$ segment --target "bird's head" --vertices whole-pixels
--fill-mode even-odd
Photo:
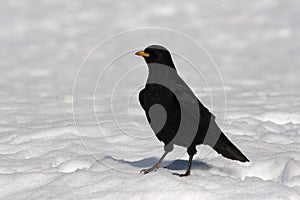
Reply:
[[[175,66],[172,60],[171,54],[170,53],[165,47],[158,45],[153,45],[149,46],[144,50],[136,52],[135,55],[142,56],[143,56],[147,64],[155,63],[169,66],[170,67],[175,69]]]

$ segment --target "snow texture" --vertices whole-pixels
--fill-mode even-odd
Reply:
[[[287,199],[296,200],[300,199],[300,69],[299,65],[300,39],[300,3],[296,0],[282,1],[278,0],[230,1],[128,1],[30,0],[2,0],[0,10],[0,75],[0,199],[212,199]],[[73,84],[78,69],[88,52],[100,42],[114,34],[128,29],[155,26],[173,29],[186,33],[204,46],[217,64],[224,81],[227,98],[225,119],[221,121],[222,110],[212,109],[227,135],[252,162],[244,164],[226,159],[216,153],[206,146],[198,146],[198,153],[195,157],[191,176],[182,178],[175,176],[170,172],[185,172],[188,158],[183,149],[177,147],[174,152],[167,156],[162,166],[168,166],[143,176],[139,171],[154,164],[161,155],[163,146],[155,137],[147,125],[145,117],[137,99],[138,87],[132,88],[137,83],[141,86],[145,80],[147,71],[142,59],[132,55],[133,65],[143,65],[144,69],[142,75],[126,76],[120,87],[114,95],[113,108],[121,126],[127,134],[119,130],[111,119],[111,107],[102,100],[97,101],[96,109],[101,119],[101,132],[98,124],[93,120],[94,114],[88,112],[85,105],[78,103],[76,113],[81,116],[76,128],[73,118],[72,103]],[[178,66],[179,72],[192,88],[205,105],[211,108],[208,92],[190,70]],[[101,61],[105,53],[92,57],[91,64],[102,68]],[[217,85],[209,88],[217,94],[222,94],[223,86]],[[179,44],[191,54],[198,53],[183,44]],[[99,94],[103,99],[110,99],[111,95],[107,92]],[[118,43],[119,48],[127,46],[130,42]],[[113,53],[118,47],[112,46],[106,50]],[[86,86],[89,87],[89,77],[86,77]],[[141,34],[136,40],[146,39]],[[110,79],[118,75],[112,72]],[[90,95],[81,98],[92,99]],[[94,82],[90,88],[95,89]],[[124,102],[129,104],[124,107]]]

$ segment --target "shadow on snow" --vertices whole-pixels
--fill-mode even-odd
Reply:
[[[127,160],[113,158],[112,156],[105,156],[104,159],[109,159],[114,161],[132,166],[138,168],[147,168],[153,166],[158,160],[159,159],[155,157],[145,158],[141,160],[135,161],[125,161]],[[161,165],[163,167],[167,169],[174,170],[184,170],[186,169],[188,164],[188,160],[187,160],[177,159],[179,160],[171,161],[163,161]],[[212,166],[203,162],[197,160],[193,160],[192,169],[195,169],[208,170],[212,168]]]

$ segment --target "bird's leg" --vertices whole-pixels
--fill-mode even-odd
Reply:
[[[139,172],[145,174],[146,174],[150,172],[159,168],[160,168],[160,164],[163,160],[165,157],[170,151],[165,151],[161,158],[159,160],[155,165],[151,167],[146,169],[143,169]]]
[[[173,173],[173,175],[177,175],[181,177],[187,176],[191,175],[191,169],[192,165],[193,157],[196,153],[197,152],[195,147],[189,147],[188,149],[189,159],[188,166],[186,172],[183,174]]]
[[[189,176],[191,173],[191,169],[193,157],[193,156],[192,154],[189,158],[189,160],[187,170],[184,174],[174,173],[172,174],[175,175],[176,175],[180,177]]]

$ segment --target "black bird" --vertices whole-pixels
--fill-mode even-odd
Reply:
[[[203,144],[207,144],[220,154],[227,158],[244,162],[249,161],[241,152],[224,134],[220,129],[215,121],[215,117],[198,99],[192,91],[180,77],[177,72],[170,53],[166,48],[158,45],[152,45],[147,47],[144,51],[137,51],[136,55],[144,57],[149,69],[149,73],[145,88],[140,91],[139,96],[139,101],[146,114],[147,119],[156,135],[158,139],[164,143],[164,154],[154,166],[140,171],[145,174],[159,168],[162,161],[168,153],[172,151],[174,145],[186,147],[189,158],[187,170],[185,174],[176,174],[180,176],[186,176],[190,175],[193,156],[197,153],[196,145]]]

